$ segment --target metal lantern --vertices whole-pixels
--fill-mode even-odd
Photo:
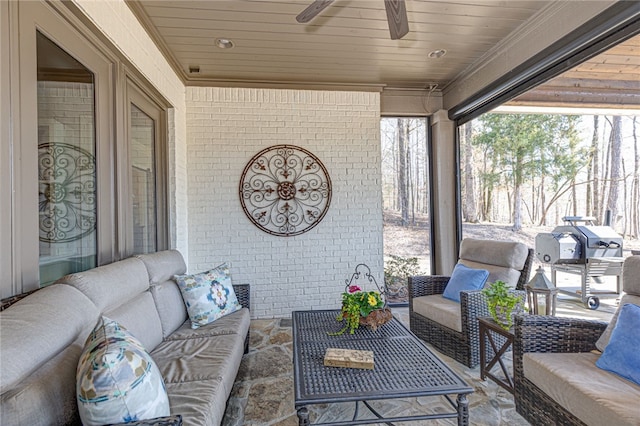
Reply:
[[[529,312],[536,315],[555,315],[556,311],[556,304],[558,291],[555,286],[546,276],[543,268],[539,267],[534,276],[525,286],[527,297]],[[543,304],[545,309],[541,309]]]

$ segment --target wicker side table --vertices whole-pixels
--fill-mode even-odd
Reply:
[[[506,330],[489,317],[479,317],[480,357],[480,372],[481,380],[489,378],[508,391],[513,394],[514,392],[514,380],[512,376],[509,372],[502,358],[505,353],[513,344],[514,338],[513,329]],[[504,376],[502,377],[496,376],[491,371],[498,363]],[[486,341],[490,344],[493,352],[493,358],[487,359]]]

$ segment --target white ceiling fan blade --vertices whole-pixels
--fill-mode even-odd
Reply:
[[[407,15],[405,1],[403,0],[384,0],[388,23],[391,39],[395,40],[400,39],[409,32],[409,28]]]
[[[306,23],[310,21],[335,0],[316,0],[311,4],[298,15],[296,17],[297,22],[302,23]]]

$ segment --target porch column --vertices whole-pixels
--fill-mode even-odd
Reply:
[[[458,173],[456,154],[455,134],[456,130],[454,122],[448,119],[447,110],[438,110],[431,118],[433,185],[432,184],[434,208],[432,220],[433,224],[433,240],[432,255],[435,260],[435,268],[432,274],[450,275],[457,260],[457,251],[458,243],[457,226],[458,214],[456,210],[456,177]]]

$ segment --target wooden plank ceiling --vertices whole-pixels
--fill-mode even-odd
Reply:
[[[201,1],[131,0],[127,3],[155,40],[169,61],[188,85],[240,86],[332,88],[348,88],[369,87],[443,90],[458,76],[497,44],[550,2],[537,0],[504,1],[500,0],[406,0],[410,32],[400,40],[391,40],[383,0],[336,0],[308,24],[299,24],[295,18],[313,0],[221,0]],[[606,89],[604,96],[616,94],[620,100],[626,92],[638,89],[639,46],[637,40],[583,65],[526,96],[519,98],[519,104],[539,104],[558,100],[558,92],[572,101],[584,100],[584,92],[576,93],[576,86]],[[215,39],[232,39],[234,46],[230,49],[221,49],[215,46]],[[441,58],[430,58],[428,53],[444,49],[447,53]]]
[[[565,108],[611,108],[624,110],[635,109],[637,115],[640,110],[640,36],[636,36],[587,61],[509,102],[508,105]]]

